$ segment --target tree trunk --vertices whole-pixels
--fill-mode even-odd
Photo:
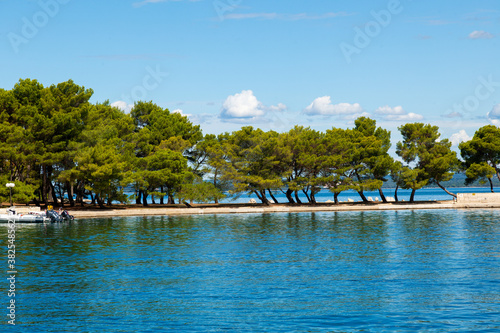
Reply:
[[[414,202],[414,197],[416,190],[414,189],[413,188],[410,196],[410,202]]]
[[[492,180],[493,179],[489,178],[488,179],[490,186],[491,193],[494,193],[494,189]]]
[[[316,204],[317,203],[315,197],[315,195],[316,191],[315,193],[314,188],[311,188],[310,200],[312,204]]]
[[[296,191],[298,190],[294,191],[295,199],[298,204],[302,204],[301,200],[300,200],[298,195],[298,191]]]
[[[144,190],[142,196],[143,202],[143,206],[146,207],[148,206],[147,200],[148,194],[146,190]]]
[[[47,167],[46,165],[42,165],[42,174],[43,172],[42,179],[42,200],[47,207],[48,203],[48,195],[47,197],[48,191],[48,186],[47,171]]]
[[[58,205],[59,200],[58,202],[57,194],[55,190],[54,184],[50,181],[49,183],[50,189],[50,194],[51,194],[54,205]]]
[[[443,190],[448,194],[454,197],[455,199],[457,196],[457,195],[449,191],[445,188],[437,181],[436,180],[436,184]]]
[[[378,190],[381,198],[382,202],[387,203],[387,200],[384,194],[383,193],[382,189],[381,188]]]
[[[151,194],[151,200],[153,205],[155,205],[156,204],[155,199],[155,195],[153,194]]]
[[[270,189],[268,189],[268,192],[272,199],[273,199],[274,203],[278,204],[279,203],[278,201],[272,193]]]
[[[65,186],[63,184],[59,183],[59,195],[61,202],[61,207],[64,207],[64,202],[65,200],[64,195],[66,191],[65,190]],[[69,192],[68,195],[69,197]]]
[[[217,187],[217,182],[218,170],[219,169],[215,168],[214,173],[213,183],[214,187]]]
[[[73,186],[70,182],[66,182],[66,190],[68,194],[68,199],[71,207],[73,207],[75,206],[75,202],[73,198]]]
[[[258,198],[261,202],[267,205],[269,205],[269,202],[265,194],[265,190],[260,191],[254,190],[254,192]]]
[[[49,204],[49,197],[50,187],[49,182],[50,182],[48,174],[48,166],[44,165],[42,167],[43,176],[42,185],[42,199],[46,206]]]
[[[57,200],[57,195],[58,195],[61,202],[61,203],[60,207],[64,207],[64,195],[65,191],[63,185],[59,183],[58,189],[56,192],[55,187],[55,186],[53,187],[55,196]]]
[[[364,203],[368,202],[368,201],[363,192],[363,190],[359,190],[361,191],[358,191],[358,195],[359,194],[361,198]]]
[[[166,203],[171,204],[175,204],[174,197],[169,191],[168,196],[168,202]]]
[[[96,194],[95,197],[98,204],[101,209],[105,208],[104,207],[104,203],[102,199]]]
[[[79,203],[82,208],[84,204],[83,200],[83,196],[84,194],[83,192],[85,189],[85,184],[83,181],[79,181],[76,185],[76,203]]]
[[[160,198],[160,204],[163,205],[164,203],[164,196],[163,194]],[[163,186],[160,187],[160,192],[163,193]]]
[[[308,193],[308,189],[306,188],[307,189],[302,189],[302,191],[305,195],[309,203],[311,203],[311,199]]]
[[[52,165],[48,165],[45,170],[46,170],[46,178],[47,194],[51,196],[53,201],[54,205],[57,205],[58,203],[57,195],[53,184],[51,180],[52,169]]]
[[[288,199],[289,203],[294,204],[295,204],[295,202],[293,198],[292,199],[292,195],[293,191],[291,189],[287,189],[287,191],[285,193],[286,198]]]
[[[263,200],[261,201],[266,205],[270,205],[270,203],[266,196],[265,192],[265,188],[264,190],[261,190],[260,192]]]
[[[104,205],[104,200],[99,197],[97,197],[97,201],[99,206],[101,209],[105,208]]]
[[[338,192],[334,192],[334,200],[335,204],[339,204],[338,197],[340,193],[341,192],[336,193]]]
[[[215,168],[214,173],[213,184],[216,189],[217,187],[217,180],[218,170],[219,169]],[[214,202],[216,204],[220,203],[218,202],[218,198],[216,197],[215,197]]]
[[[396,185],[394,196],[395,198],[395,202],[398,202],[398,197],[397,193],[398,191],[399,185]]]
[[[142,200],[142,194],[143,194],[141,190],[137,190],[136,193],[137,193],[136,196],[135,201],[136,199],[136,205],[140,205],[142,201],[141,198]]]

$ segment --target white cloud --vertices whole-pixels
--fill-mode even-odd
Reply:
[[[231,13],[233,14],[228,14],[223,16],[224,19],[231,19],[235,20],[248,19],[273,19],[277,17],[279,15],[276,13],[249,13],[245,14]]]
[[[409,122],[422,120],[424,118],[422,115],[410,112],[410,113],[405,114],[401,115],[390,115],[386,116],[387,121],[388,120],[397,121],[409,121]]]
[[[496,104],[492,109],[487,115],[488,118],[491,123],[496,126],[500,126],[500,104]]]
[[[500,119],[500,104],[496,104],[488,114],[488,118],[493,119]]]
[[[242,92],[237,94],[228,96],[223,104],[221,114],[221,118],[251,118],[262,117],[265,113],[265,108],[263,104],[255,97],[252,90],[243,90]]]
[[[449,118],[463,118],[463,115],[460,113],[456,111],[443,115],[442,116],[442,117]]]
[[[222,106],[219,118],[226,122],[239,123],[243,124],[252,122],[267,123],[271,122],[274,117],[281,121],[281,114],[287,110],[287,106],[282,103],[278,103],[277,105],[267,106],[260,102],[254,94],[252,90],[244,90],[241,92],[227,97]]]
[[[349,104],[351,103],[346,103],[332,104],[330,95],[316,98],[309,106],[307,106],[304,110],[305,113],[309,115],[322,115],[326,116],[345,115],[349,115],[362,114],[363,110],[359,103]]]
[[[209,113],[205,113],[201,114],[196,114],[191,116],[190,119],[193,123],[198,124],[202,124],[206,125],[207,124],[211,124],[217,121],[217,116],[213,114]]]
[[[173,113],[178,113],[183,116],[185,117],[189,117],[192,115],[190,114],[185,114],[184,115],[183,110],[179,109],[176,109],[171,112]]]
[[[343,120],[347,120],[352,122],[353,125],[355,120],[360,117],[365,117],[370,118],[371,116],[370,114],[366,112],[361,112],[363,113],[358,113],[349,115],[345,115],[340,118]]]
[[[275,106],[271,106],[268,108],[270,111],[277,112],[282,112],[287,110],[287,106],[286,105],[282,103],[278,103],[279,104]]]
[[[450,141],[454,147],[459,145],[459,143],[464,142],[471,140],[471,137],[467,134],[465,130],[461,130],[457,133],[455,133],[450,137]]]
[[[375,110],[375,114],[382,115],[385,120],[394,121],[415,121],[422,120],[424,117],[421,115],[414,113],[408,113],[404,110],[402,106],[391,107],[387,105],[378,108]]]
[[[376,114],[387,115],[405,115],[406,113],[402,107],[403,106],[389,107],[388,105],[377,108],[375,111]]]
[[[488,32],[482,30],[478,31],[477,30],[472,32],[468,35],[469,40],[470,39],[489,39],[494,38],[494,35]]]
[[[223,16],[223,19],[241,20],[244,19],[265,19],[269,20],[273,19],[288,20],[292,21],[303,20],[318,20],[346,16],[353,15],[345,12],[337,12],[339,13],[331,12],[317,15],[313,15],[305,13],[291,14],[283,14],[272,12],[274,13],[234,13],[228,14]]]
[[[115,107],[125,112],[126,113],[130,113],[130,112],[134,105],[132,104],[128,104],[124,101],[116,101],[110,104],[112,105],[110,106]]]

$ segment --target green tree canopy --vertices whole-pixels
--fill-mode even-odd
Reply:
[[[406,183],[406,187],[411,188],[412,192],[410,199],[413,203],[415,191],[430,183],[434,183],[451,195],[456,197],[456,195],[445,189],[442,183],[451,179],[454,173],[458,168],[459,162],[455,152],[451,150],[451,144],[448,139],[440,139],[440,134],[437,126],[431,126],[430,124],[416,123],[408,123],[399,128],[403,137],[403,142],[398,142],[396,152],[403,160],[411,170],[407,169],[403,174],[403,179]]]
[[[389,155],[388,151],[391,147],[390,138],[390,132],[386,130],[376,126],[376,121],[366,117],[361,117],[355,120],[355,127],[352,134],[354,142],[356,143],[352,158],[352,164],[358,183],[358,191],[363,201],[367,201],[363,193],[363,189],[374,190],[378,190],[383,202],[387,201],[381,189],[384,182],[388,176],[394,162],[393,158]]]
[[[482,127],[476,131],[473,137],[470,141],[460,143],[459,147],[461,155],[464,160],[464,166],[467,176],[466,183],[470,183],[478,179],[488,181],[492,192],[493,192],[493,184],[491,179],[495,174],[500,181],[500,128],[493,125],[488,125]]]

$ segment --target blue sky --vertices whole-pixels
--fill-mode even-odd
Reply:
[[[72,79],[78,84],[94,90],[93,102],[108,100],[126,110],[137,100],[151,100],[161,106],[187,115],[208,134],[236,130],[245,125],[284,131],[296,125],[310,126],[318,130],[353,127],[353,119],[363,115],[375,118],[379,125],[392,131],[394,143],[400,139],[397,127],[408,122],[418,121],[439,126],[442,136],[456,142],[470,138],[478,128],[487,124],[500,125],[500,3],[496,0],[459,1],[387,0],[356,1],[340,0],[281,1],[239,0],[129,0],[82,1],[76,0],[0,0],[0,60],[2,64],[0,88],[11,89],[20,78],[36,79],[46,86]]]

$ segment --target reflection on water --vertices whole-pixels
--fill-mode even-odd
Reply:
[[[80,220],[66,224],[22,225],[17,229],[18,303],[18,332],[98,332],[209,331],[227,330],[232,331],[324,332],[331,331],[449,331],[500,330],[500,248],[499,210],[469,211],[440,210],[430,211],[340,212],[120,218]],[[0,229],[2,239],[6,239],[6,227]]]

